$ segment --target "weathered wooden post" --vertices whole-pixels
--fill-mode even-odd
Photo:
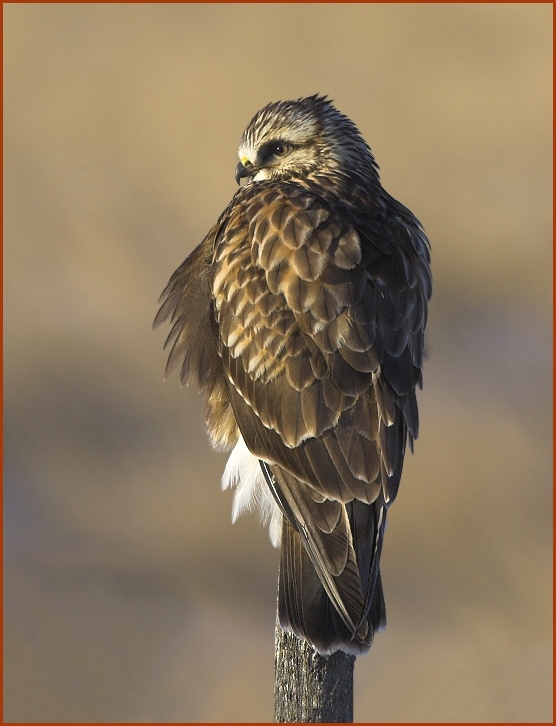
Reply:
[[[290,633],[283,631],[277,621],[275,635],[275,723],[312,722],[353,723],[353,677],[355,656],[339,651],[328,657],[321,656],[305,641]]]

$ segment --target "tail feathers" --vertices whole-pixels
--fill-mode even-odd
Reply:
[[[321,655],[328,655],[340,650],[355,655],[363,654],[369,650],[376,630],[385,626],[386,615],[381,583],[378,567],[367,614],[358,625],[356,634],[345,623],[330,600],[304,545],[300,534],[284,519],[282,535],[278,609],[281,627],[309,641]]]

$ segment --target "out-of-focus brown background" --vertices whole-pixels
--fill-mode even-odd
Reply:
[[[233,194],[237,144],[246,122],[266,103],[322,91],[359,126],[381,165],[383,185],[420,217],[432,242],[435,291],[430,313],[429,349],[416,454],[408,457],[398,500],[391,510],[382,566],[390,625],[356,666],[355,718],[359,721],[551,721],[551,17],[551,4],[206,5],[6,4],[5,8],[5,719],[9,721],[245,721],[272,720],[273,636],[278,557],[254,516],[230,524],[231,495],[218,487],[226,456],[210,451],[196,390],[180,388],[175,376],[164,382],[163,331],[150,332],[158,297],[171,273],[206,233]]]

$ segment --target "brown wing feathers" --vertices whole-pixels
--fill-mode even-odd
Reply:
[[[279,609],[281,622],[326,654],[339,648],[356,653],[365,652],[386,618],[378,565],[388,502],[392,502],[398,487],[407,435],[417,436],[418,419],[414,388],[420,382],[422,341],[429,282],[415,273],[417,250],[411,233],[397,208],[387,232],[392,244],[384,251],[384,222],[375,230],[356,229],[329,202],[293,183],[262,182],[241,188],[213,230],[173,276],[165,290],[156,323],[169,317],[173,326],[166,344],[171,346],[167,372],[181,362],[181,380],[195,374],[207,397],[207,420],[216,444],[231,445],[241,433],[249,450],[261,460],[267,483],[285,516],[282,538]]]
[[[244,228],[236,225],[216,240],[213,287],[220,330],[220,351],[228,379],[233,410],[247,445],[262,460],[269,461],[289,524],[283,527],[281,590],[283,624],[317,642],[319,632],[336,633],[331,642],[318,641],[322,653],[343,643],[343,647],[358,653],[368,649],[374,632],[385,620],[381,594],[377,588],[379,547],[368,544],[381,540],[384,500],[374,503],[396,467],[395,446],[400,438],[385,432],[395,421],[393,394],[378,375],[383,349],[377,342],[376,293],[360,265],[362,257],[360,238],[350,226],[340,224],[328,208],[314,196],[290,185],[265,184],[245,194]],[[354,513],[353,500],[361,502]],[[373,621],[366,620],[371,609]]]

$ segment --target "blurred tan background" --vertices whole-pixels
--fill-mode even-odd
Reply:
[[[432,243],[435,283],[417,454],[408,457],[398,499],[390,512],[382,569],[390,625],[356,666],[355,719],[362,722],[551,721],[551,67],[551,4],[205,5],[5,4],[5,720],[10,721],[270,721],[273,713],[273,636],[278,556],[254,516],[230,523],[231,493],[219,491],[225,456],[211,451],[204,429],[200,398],[193,388],[180,389],[176,376],[163,383],[165,331],[150,332],[158,297],[171,273],[206,233],[233,194],[237,144],[246,122],[267,102],[321,92],[353,119],[373,148],[385,188],[421,218]]]

